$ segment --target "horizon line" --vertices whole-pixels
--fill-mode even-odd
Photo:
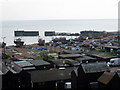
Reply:
[[[41,21],[39,20],[44,21],[46,21],[49,20],[47,21],[52,20],[50,21],[54,20],[52,21],[57,20],[118,20],[118,18],[109,18],[111,19],[107,18],[107,19],[102,18],[100,19],[31,19],[27,20],[29,19],[17,20],[0,20],[1,21]]]

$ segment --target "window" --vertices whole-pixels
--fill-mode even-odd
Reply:
[[[112,63],[114,63],[114,61],[109,61]]]

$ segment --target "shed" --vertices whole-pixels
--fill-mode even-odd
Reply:
[[[2,73],[2,89],[4,89],[17,88],[18,87],[18,83],[17,79],[13,73],[3,64],[2,65],[2,69],[0,70]]]
[[[98,81],[101,89],[102,88],[120,88],[120,84],[119,75],[118,77],[117,73],[104,72],[98,79]]]
[[[58,70],[60,69],[52,70],[46,70],[34,71],[30,71],[27,73],[31,74],[31,79],[33,83],[45,82],[50,81],[55,81],[62,80],[71,79],[71,70],[72,72],[73,68],[67,68],[64,70]]]
[[[40,87],[45,88],[55,88],[55,87],[56,82],[61,82],[61,80],[64,84],[66,81],[70,81],[71,79],[71,70],[72,72],[73,68],[67,68],[64,70],[58,70],[60,69],[52,70],[45,70],[47,71],[43,70],[37,71],[32,71],[28,72],[31,76],[31,80],[33,84],[33,88],[42,88]]]
[[[99,77],[106,71],[110,71],[106,63],[107,62],[98,62],[94,63],[82,64],[81,65],[83,70],[90,82],[96,82]],[[79,70],[79,75],[80,73],[80,68]]]
[[[74,69],[71,73],[71,84],[72,90],[76,90],[78,86],[77,87],[78,82],[77,84],[78,80],[78,70],[77,69],[79,68],[74,68]]]

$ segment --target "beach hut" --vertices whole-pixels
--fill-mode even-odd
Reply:
[[[81,64],[82,67],[84,72],[91,83],[92,82],[96,82],[99,77],[106,71],[110,71],[108,66],[107,66],[106,62],[94,62],[96,63],[92,63],[84,64],[86,63]],[[79,70],[79,75],[80,73],[80,68]]]
[[[72,89],[75,90],[77,89],[75,88],[79,89],[86,88],[92,88],[91,85],[91,83],[92,85],[94,81],[94,85],[95,84],[97,84],[95,82],[97,82],[97,80],[105,71],[109,71],[109,69],[106,64],[105,62],[98,62],[100,63],[95,63],[81,64],[77,70],[73,70],[71,74],[72,80],[71,78],[72,82],[71,81],[72,85]]]

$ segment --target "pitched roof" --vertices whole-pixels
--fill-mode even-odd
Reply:
[[[0,64],[0,75],[4,75],[8,73],[10,71],[4,64]]]
[[[115,75],[115,73],[105,72],[100,76],[101,77],[97,80],[100,82],[107,85],[112,79]]]

